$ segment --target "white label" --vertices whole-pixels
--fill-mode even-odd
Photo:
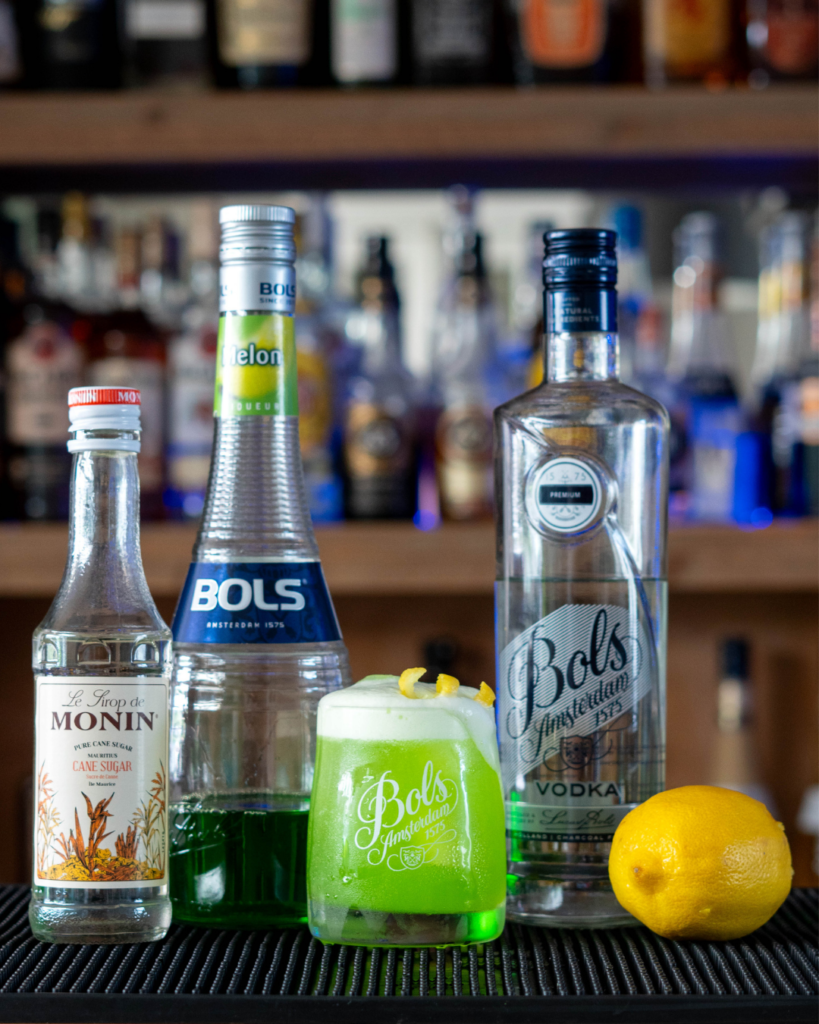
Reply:
[[[332,66],[335,77],[342,82],[371,81],[382,81],[391,79],[397,72],[397,22],[396,0],[333,0]]]
[[[577,458],[561,456],[545,463],[534,472],[527,483],[527,509],[529,516],[536,528],[546,527],[550,531],[565,535],[578,533],[587,529],[597,521],[602,507],[604,492],[598,477],[587,464]]]
[[[35,742],[34,885],[54,885],[63,888],[125,888],[166,885],[168,848],[167,840],[168,680],[162,677],[135,676],[122,678],[37,676],[36,683]]]
[[[535,767],[548,762],[553,772],[582,769],[609,756],[612,740],[605,730],[619,717],[631,711],[650,690],[652,678],[651,645],[635,613],[621,606],[573,604],[562,606],[518,635],[501,651],[498,684],[498,724],[504,792],[521,787],[525,776]]]
[[[131,39],[198,39],[205,33],[205,13],[203,0],[131,0],[127,10],[127,33]]]

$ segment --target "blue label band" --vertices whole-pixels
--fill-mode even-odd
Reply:
[[[342,638],[320,562],[243,562],[239,563],[192,563],[175,612],[172,629],[174,641],[182,643],[244,644],[289,644],[336,641]]]
[[[617,333],[617,294],[615,289],[572,289],[561,290],[545,290],[544,295],[546,330],[547,334],[566,333]]]

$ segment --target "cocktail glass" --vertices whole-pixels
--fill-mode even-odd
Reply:
[[[506,872],[505,825],[491,690],[483,684],[479,692],[443,675],[436,685],[415,682],[425,670],[416,669],[397,676],[369,676],[353,686],[324,696],[318,707],[317,750],[308,833],[308,914],[310,931],[324,942],[372,946],[439,946],[489,941],[500,936],[505,920]]]

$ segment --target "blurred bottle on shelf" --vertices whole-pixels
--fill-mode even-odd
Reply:
[[[164,506],[173,518],[198,518],[202,511],[209,473],[214,427],[212,398],[215,378],[218,323],[218,244],[215,207],[208,200],[196,200],[190,211],[187,253],[189,269],[189,300],[182,314],[181,327],[168,344],[168,393],[167,486]]]
[[[750,413],[750,425],[756,442],[760,494],[745,501],[745,506],[767,507],[772,514],[803,514],[805,503],[800,424],[801,364],[808,350],[809,323],[808,292],[809,263],[808,218],[802,213],[787,211],[763,228],[760,238],[760,268],[758,294],[757,342],[751,377],[753,389]],[[744,519],[741,507],[737,518]]]
[[[209,83],[205,0],[124,0],[123,27],[126,83],[132,87],[205,88]]]
[[[140,305],[152,322],[164,328],[178,328],[184,306],[188,298],[188,290],[183,280],[181,270],[181,239],[176,229],[162,215],[152,214],[146,218],[141,235],[140,272],[139,279]]]
[[[643,36],[645,79],[649,86],[658,87],[677,82],[703,81],[712,86],[724,85],[730,82],[736,71],[735,48],[735,16],[733,0],[643,0]]]
[[[545,234],[554,229],[554,223],[550,221],[536,221],[530,226],[528,241],[528,254],[525,279],[515,290],[514,304],[514,317],[528,335],[531,351],[524,390],[538,386],[544,378],[545,358],[544,346],[545,341],[542,294],[543,290],[542,279],[543,251]]]
[[[254,89],[322,84],[327,77],[327,50],[326,0],[209,0],[211,47],[214,80],[219,87],[228,88]]]
[[[344,411],[343,441],[346,516],[353,519],[411,519],[416,509],[416,421],[414,405],[414,382],[402,359],[399,313],[399,299],[389,252],[389,240],[384,237],[369,237],[366,242],[365,262],[358,281],[358,308],[348,316],[345,327],[346,339],[355,348],[357,365],[349,380]]]
[[[441,513],[446,520],[468,520],[492,517],[493,511],[492,412],[503,399],[496,343],[496,312],[489,285],[483,254],[483,236],[475,230],[470,199],[466,190],[456,190],[450,195],[457,212],[456,225],[445,240],[451,267],[439,304],[434,327],[431,370],[434,405],[439,409],[435,429],[435,461]]]
[[[669,411],[679,437],[685,436],[685,444],[678,447],[671,465],[671,512],[704,520],[728,521],[732,514],[736,451],[736,438],[742,426],[725,321],[717,307],[717,288],[720,277],[717,218],[711,213],[698,212],[685,216],[674,233],[676,271],[673,276],[671,341],[668,368],[674,392]]]
[[[772,81],[794,81],[815,79],[819,70],[819,0],[746,0],[746,35],[750,66],[749,83],[753,88],[764,88]]]
[[[33,83],[43,88],[64,90],[81,89],[112,89],[122,85],[122,62],[118,21],[117,0],[30,0],[34,21],[32,27],[35,37],[33,42],[31,75]]]
[[[11,518],[38,520],[66,519],[68,514],[70,458],[65,448],[68,419],[66,395],[69,389],[82,383],[84,351],[70,333],[72,314],[65,306],[32,293],[29,278],[19,255],[16,225],[4,220],[0,222],[2,273],[3,339],[5,374],[5,431],[7,463],[7,500],[4,512]]]
[[[339,521],[344,515],[343,488],[338,465],[340,461],[340,432],[337,427],[337,386],[344,381],[335,364],[336,348],[333,326],[330,321],[331,287],[330,233],[326,206],[321,197],[312,196],[305,214],[297,219],[296,232],[298,290],[295,315],[299,406],[299,432],[302,461],[311,515],[314,523]]]
[[[746,640],[733,638],[725,640],[721,647],[721,676],[717,690],[717,733],[709,780],[711,784],[739,791],[765,804],[771,814],[776,815],[777,811],[771,792],[762,782],[760,759],[753,735],[753,699],[749,668],[749,648]]]
[[[388,85],[397,82],[400,69],[399,0],[331,0],[330,17],[331,45],[331,68],[334,80],[342,86],[361,85]]]
[[[25,69],[20,27],[15,3],[10,0],[0,0],[0,89],[19,87],[25,83]]]
[[[613,210],[611,218],[618,240],[618,320],[620,340],[620,378],[626,384],[633,384],[635,370],[637,329],[641,316],[651,302],[652,288],[648,259],[643,244],[643,219],[641,210],[633,205],[620,205]]]
[[[502,77],[502,42],[505,34],[499,30],[499,9],[495,0],[410,0],[411,26],[412,78],[416,85],[472,85],[485,84]]]
[[[613,21],[620,13],[621,3],[612,3],[607,0],[520,0],[515,6],[516,28],[514,35],[514,64],[516,80],[521,84],[603,82],[612,77]]]
[[[87,381],[91,386],[114,387],[134,386],[141,391],[142,424],[141,449],[138,461],[143,519],[158,519],[163,517],[165,426],[165,338],[140,308],[140,234],[132,228],[122,228],[117,241],[117,307],[111,312],[92,318],[88,331],[89,364],[87,371]]]

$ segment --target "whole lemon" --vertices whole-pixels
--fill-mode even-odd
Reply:
[[[775,913],[789,893],[793,873],[789,846],[782,823],[777,823],[763,804],[737,791],[711,786],[688,786],[662,792],[645,801],[625,816],[614,834],[609,861],[609,875],[616,897],[622,906],[653,931],[666,938],[716,940],[741,938],[761,926]]]

